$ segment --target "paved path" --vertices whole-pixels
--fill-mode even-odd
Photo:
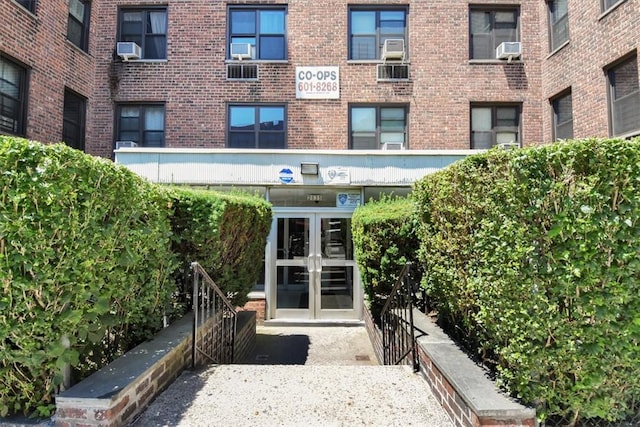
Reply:
[[[155,426],[182,426],[186,427],[227,425],[268,427],[275,426],[411,426],[451,427],[449,419],[432,395],[426,382],[406,366],[378,366],[364,327],[258,327],[256,351],[243,365],[218,365],[199,372],[188,371],[182,374],[173,385],[157,398],[134,424],[136,427]]]

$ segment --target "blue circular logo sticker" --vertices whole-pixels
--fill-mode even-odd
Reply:
[[[279,178],[282,183],[287,184],[291,183],[293,180],[293,173],[290,169],[286,168],[283,168],[279,173]]]

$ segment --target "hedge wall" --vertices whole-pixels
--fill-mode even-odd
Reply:
[[[271,225],[272,212],[270,204],[260,197],[241,193],[222,193],[211,191],[177,188],[172,190],[173,200],[172,224],[175,236],[174,249],[179,255],[182,268],[180,280],[184,283],[185,288],[191,290],[189,266],[194,261],[199,262],[222,290],[232,297],[232,302],[241,307],[247,300],[247,295],[252,289],[262,270],[266,241]]]
[[[389,197],[376,201],[371,201],[355,210],[352,219],[352,229],[355,257],[363,283],[364,289],[372,315],[377,320],[390,292],[398,277],[404,265],[408,262],[416,263],[419,244],[417,229],[418,223],[417,218],[414,214],[414,201],[410,198],[393,198]]]
[[[147,183],[127,170],[103,159],[91,157],[60,144],[48,146],[20,139],[0,136],[0,287],[0,414],[17,413],[47,415],[51,412],[54,392],[61,381],[61,367],[68,363],[77,366],[93,363],[104,345],[124,349],[136,335],[144,335],[160,326],[161,316],[175,287],[171,277],[175,264],[171,246],[171,230],[167,215],[169,199],[159,188]],[[67,349],[62,342],[64,336],[70,341]]]
[[[414,194],[418,201],[421,220],[422,260],[426,271],[423,284],[444,319],[457,324],[486,357],[494,356],[500,382],[515,396],[537,407],[541,419],[556,416],[569,420],[596,418],[619,420],[636,413],[640,399],[640,218],[640,140],[592,140],[559,143],[532,149],[510,151],[498,150],[470,157],[418,182]]]

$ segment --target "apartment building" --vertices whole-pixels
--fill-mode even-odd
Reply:
[[[640,135],[640,97],[637,53],[640,34],[633,26],[640,18],[640,0],[456,0],[442,1],[412,0],[241,1],[197,0],[0,0],[3,30],[0,34],[0,132],[51,142],[64,141],[91,154],[111,158],[154,182],[245,189],[260,193],[274,204],[275,219],[266,249],[264,278],[256,285],[257,297],[265,301],[267,319],[361,319],[362,295],[349,232],[351,214],[356,206],[385,193],[406,194],[415,180],[477,150],[501,144],[527,146],[568,138]]]

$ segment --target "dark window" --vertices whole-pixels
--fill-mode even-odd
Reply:
[[[553,136],[554,140],[565,139],[572,139],[573,137],[572,97],[571,92],[566,92],[550,100],[553,111]]]
[[[65,90],[64,99],[63,122],[63,141],[73,148],[84,151],[85,147],[85,128],[86,106],[86,99],[68,90]]]
[[[471,149],[488,149],[499,144],[511,144],[509,143],[521,144],[520,137],[520,105],[471,105]]]
[[[165,7],[145,10],[133,9],[124,9],[120,11],[119,20],[120,35],[117,41],[128,42],[134,42],[141,47],[142,55],[142,59],[166,59],[167,55],[167,12]]]
[[[162,105],[137,105],[125,104],[118,107],[117,141],[131,141],[142,147],[163,147],[165,143],[165,107]]]
[[[601,0],[602,12],[606,11],[619,3],[626,0]]]
[[[233,7],[229,9],[229,36],[227,50],[230,59],[231,44],[249,44],[251,48],[251,58],[262,60],[283,60],[287,58],[286,32],[286,21],[287,9],[282,7],[267,7],[255,8]]]
[[[622,135],[634,132],[640,130],[640,92],[639,88],[637,56],[634,56],[613,67],[608,70],[610,107],[610,113],[612,128],[612,135]]]
[[[36,0],[16,0],[17,2],[18,3],[28,10],[33,13],[35,12]]]
[[[366,9],[353,7],[349,12],[349,59],[356,60],[374,60],[381,59],[384,41],[388,39],[404,39],[406,51],[407,28],[406,24],[407,8],[397,9]]]
[[[569,40],[568,13],[568,0],[550,0],[548,2],[549,18],[550,50],[554,51],[564,43]]]
[[[24,135],[26,128],[26,88],[27,70],[23,67],[17,64],[5,57],[0,56],[0,131],[6,133],[17,135]]]
[[[496,48],[503,42],[514,42],[519,41],[519,9],[500,9],[492,10],[473,8],[470,11],[470,59],[496,59]]]
[[[407,143],[407,133],[406,129],[407,119],[407,108],[404,106],[351,106],[349,119],[350,137],[350,149],[401,149],[406,147]]]
[[[88,40],[90,16],[90,2],[82,0],[69,0],[69,10],[68,21],[67,38],[73,43],[84,51],[88,51]]]
[[[286,111],[284,106],[280,105],[230,105],[228,111],[228,146],[231,148],[246,148],[277,149],[286,148]]]

